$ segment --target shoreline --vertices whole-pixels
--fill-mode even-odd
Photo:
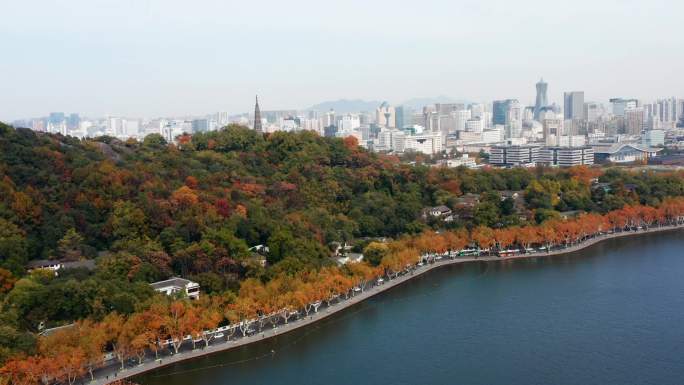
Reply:
[[[607,240],[632,236],[678,230],[684,228],[681,224],[673,226],[664,226],[641,230],[620,232],[598,236],[572,246],[546,252],[528,253],[505,257],[494,256],[445,258],[418,267],[410,273],[404,274],[380,284],[376,284],[348,299],[333,304],[307,316],[303,316],[294,320],[287,324],[280,324],[275,328],[270,329],[231,341],[215,341],[207,347],[193,350],[187,350],[177,354],[165,356],[160,361],[148,356],[142,364],[127,368],[120,372],[118,362],[94,372],[98,374],[95,380],[91,381],[86,377],[83,382],[95,385],[105,385],[118,380],[130,378],[177,363],[194,359],[272,338],[301,328],[327,318],[335,314],[421,275],[443,266],[480,262],[498,262],[512,260],[550,257],[577,252]]]

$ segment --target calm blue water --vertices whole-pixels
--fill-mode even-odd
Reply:
[[[327,385],[366,384],[602,384],[684,384],[684,231],[609,241],[572,255],[534,260],[452,266],[428,274],[343,312],[309,330],[301,330],[263,343],[168,367],[135,379],[143,385],[288,384],[323,384]]]

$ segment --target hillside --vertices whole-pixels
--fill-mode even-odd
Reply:
[[[605,213],[633,204],[660,205],[667,197],[684,195],[684,182],[680,174],[658,174],[581,168],[565,170],[487,170],[449,169],[402,165],[397,158],[370,153],[358,147],[354,140],[323,138],[311,132],[260,134],[243,127],[230,126],[220,131],[181,137],[176,145],[166,143],[159,135],[150,135],[142,142],[102,138],[82,140],[0,125],[0,300],[0,362],[16,352],[32,352],[35,334],[40,325],[55,326],[86,318],[101,320],[111,313],[130,314],[157,301],[148,283],[179,275],[199,282],[203,293],[214,294],[229,303],[251,277],[263,283],[303,276],[315,281],[312,271],[333,268],[333,246],[344,241],[365,252],[370,267],[414,257],[412,252],[400,258],[388,252],[388,245],[370,241],[386,237],[396,239],[434,229],[470,230],[464,238],[481,245],[489,236],[476,237],[494,229],[532,224],[560,218],[559,212],[572,210]],[[28,274],[29,263],[41,259],[68,261],[96,261],[95,271],[82,268],[65,271],[56,277],[37,272]],[[455,215],[447,221],[421,215],[426,207],[446,205]],[[270,251],[260,256],[248,248],[265,244]],[[602,184],[591,183],[598,176]]]

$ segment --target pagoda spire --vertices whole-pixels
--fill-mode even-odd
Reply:
[[[258,96],[257,94],[256,99],[254,117],[254,128],[257,132],[262,133],[263,131],[262,127],[262,123],[259,104],[258,101]]]

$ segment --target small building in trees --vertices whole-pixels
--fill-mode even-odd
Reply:
[[[184,292],[189,299],[198,299],[200,294],[199,290],[200,286],[198,283],[179,277],[175,277],[170,279],[149,284],[154,290],[165,294],[170,295],[180,292]]]
[[[66,261],[52,260],[32,260],[27,265],[27,269],[29,272],[35,270],[45,270],[54,271],[56,277],[59,273],[59,270],[65,270],[81,268],[91,271],[95,270],[96,266],[95,261],[93,260]]]
[[[345,265],[349,263],[358,263],[363,261],[364,257],[365,256],[361,253],[356,253],[350,252],[343,255],[339,256],[335,258],[336,262],[340,265]]]
[[[427,220],[429,217],[440,219],[446,222],[452,221],[453,219],[452,210],[448,207],[444,205],[440,205],[433,207],[425,208],[423,211],[423,218]]]

